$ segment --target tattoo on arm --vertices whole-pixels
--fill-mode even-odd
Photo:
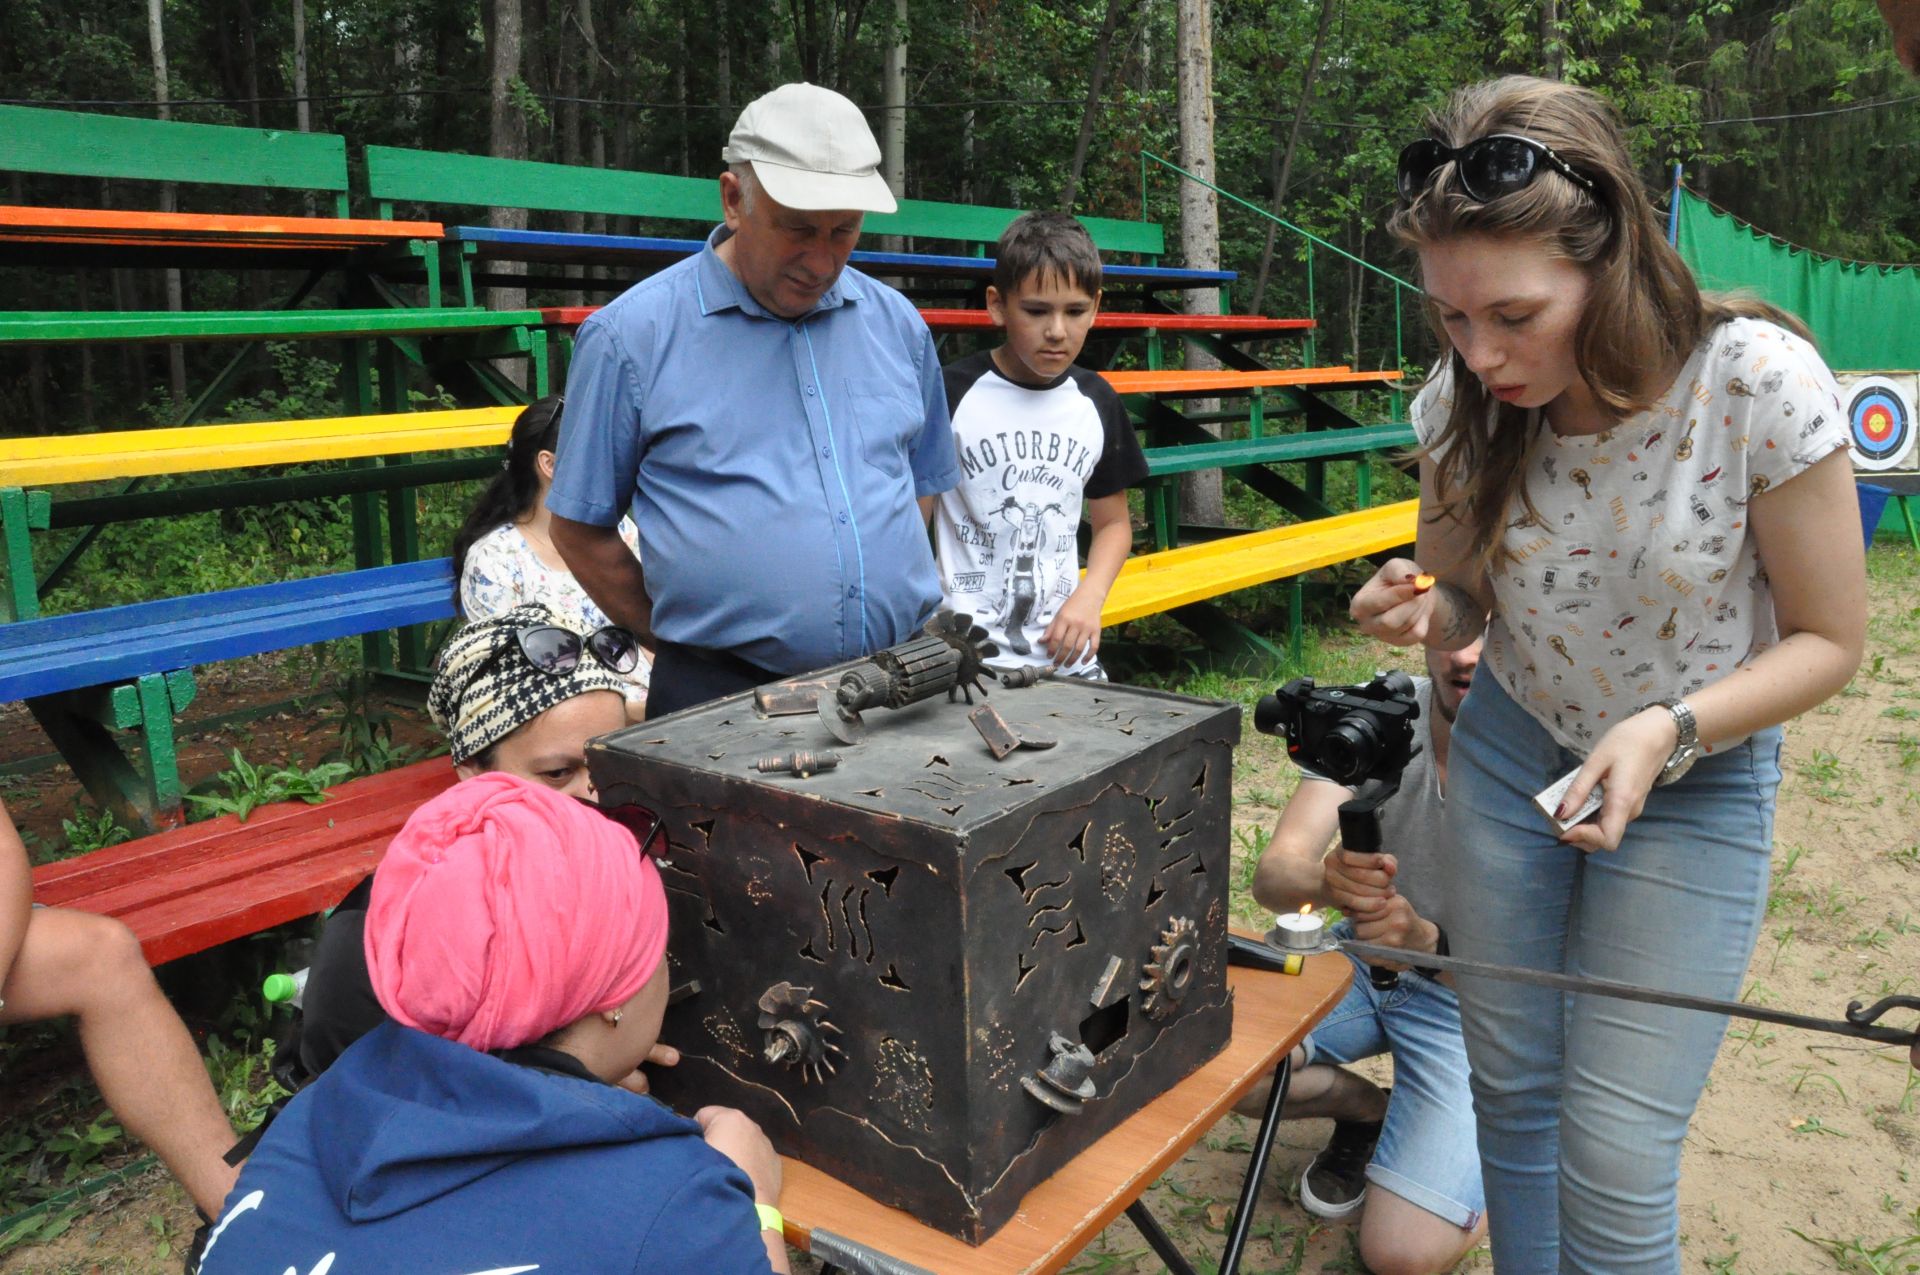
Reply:
[[[1440,640],[1447,649],[1457,649],[1471,642],[1484,626],[1484,610],[1464,588],[1449,582],[1441,582],[1435,587],[1444,615]]]

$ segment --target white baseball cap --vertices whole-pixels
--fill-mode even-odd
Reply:
[[[721,157],[729,164],[748,162],[765,193],[781,205],[801,211],[853,211],[893,213],[898,204],[879,171],[880,149],[860,109],[844,95],[809,83],[792,83],[777,88],[748,104],[738,118]]]

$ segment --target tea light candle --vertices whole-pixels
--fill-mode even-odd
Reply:
[[[1313,951],[1321,947],[1324,928],[1323,919],[1318,915],[1304,911],[1275,915],[1276,934],[1280,940],[1280,946],[1288,950]]]

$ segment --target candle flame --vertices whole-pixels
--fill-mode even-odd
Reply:
[[[1300,911],[1300,915],[1304,916],[1308,915],[1311,911],[1312,906],[1310,902],[1301,906]]]

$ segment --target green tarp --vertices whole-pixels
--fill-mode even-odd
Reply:
[[[1697,195],[1681,189],[1679,216],[1679,249],[1704,288],[1717,291],[1740,290],[1755,294],[1801,317],[1812,330],[1828,364],[1838,371],[1907,370],[1920,368],[1920,268],[1856,262],[1820,255],[1769,235],[1716,208]]]

